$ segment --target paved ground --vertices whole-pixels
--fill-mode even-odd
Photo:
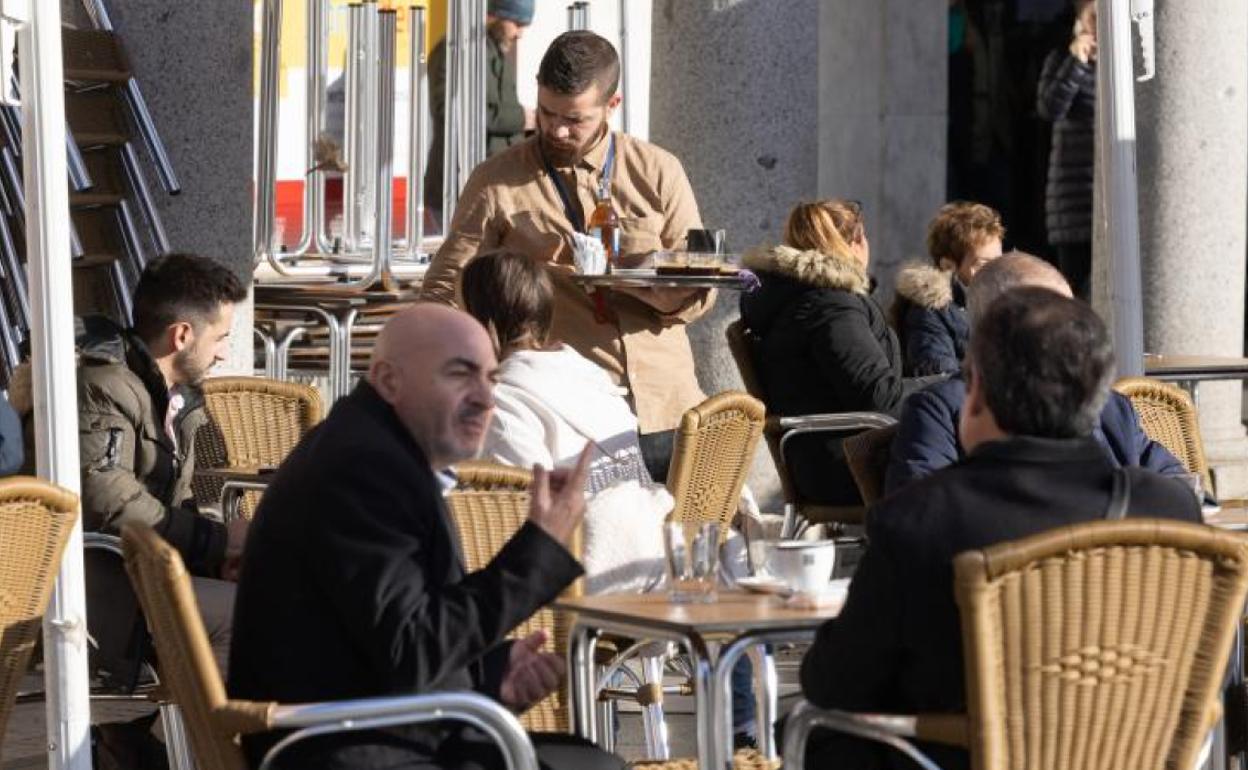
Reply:
[[[46,768],[45,750],[44,703],[20,704],[11,718],[0,751],[0,770],[29,770]],[[695,726],[691,711],[693,698],[671,697],[666,701],[672,757],[689,757],[695,754]],[[645,758],[644,742],[639,713],[625,709],[620,716],[620,731],[617,737],[616,752],[629,761]],[[120,721],[134,718],[152,709],[145,704],[113,703],[93,704],[94,720],[99,722]],[[782,696],[781,713],[785,711],[795,692],[796,668],[799,658],[796,652],[780,652],[777,666],[780,679]],[[41,679],[31,677],[25,689],[35,689],[41,685]]]

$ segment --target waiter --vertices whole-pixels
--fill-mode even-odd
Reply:
[[[682,248],[689,229],[702,227],[696,201],[681,163],[670,153],[652,144],[609,130],[608,121],[623,97],[618,92],[620,61],[612,44],[589,31],[571,31],[555,39],[541,61],[538,76],[537,135],[485,161],[470,176],[458,202],[448,237],[433,259],[425,278],[422,298],[459,305],[458,280],[462,267],[476,255],[502,247],[548,264],[554,281],[556,309],[553,335],[600,365],[627,389],[639,422],[642,451],[652,477],[665,480],[675,430],[684,411],[704,399],[697,383],[685,325],[709,310],[714,294],[706,289],[623,289],[588,291],[574,282],[573,233],[582,233],[599,196],[606,193],[620,218],[619,251],[622,264],[635,263],[653,250]]]

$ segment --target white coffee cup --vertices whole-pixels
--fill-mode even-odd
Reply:
[[[835,543],[831,540],[812,541],[772,541],[767,551],[766,564],[767,571],[784,582],[793,592],[816,593],[823,591],[830,582],[835,563]]]

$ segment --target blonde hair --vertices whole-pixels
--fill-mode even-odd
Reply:
[[[852,259],[851,245],[860,241],[865,237],[865,227],[860,204],[842,199],[826,199],[820,201],[801,203],[794,207],[787,219],[784,232],[784,244],[800,250],[815,250],[827,255],[843,259]]]

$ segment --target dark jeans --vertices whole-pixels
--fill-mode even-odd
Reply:
[[[1070,284],[1075,296],[1085,301],[1090,301],[1090,280],[1092,256],[1092,245],[1089,241],[1084,243],[1056,244],[1059,268]]]
[[[674,448],[675,430],[669,430],[652,433],[644,433],[639,435],[639,441],[643,459],[646,467],[653,481],[665,484]]]

